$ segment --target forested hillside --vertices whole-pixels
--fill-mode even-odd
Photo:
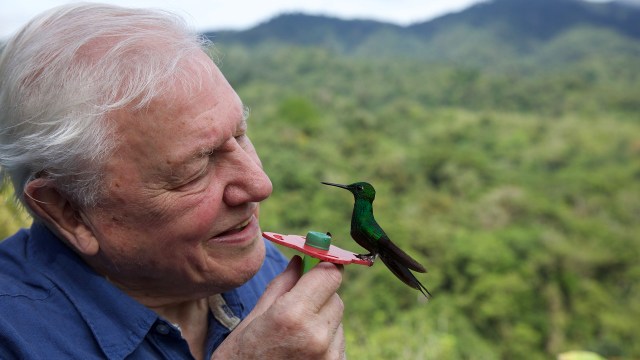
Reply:
[[[332,232],[335,245],[357,252],[363,251],[348,237],[352,195],[321,185],[320,181],[347,183],[366,180],[376,186],[375,217],[395,242],[425,265],[430,273],[418,277],[435,296],[427,303],[419,293],[398,281],[380,262],[371,267],[347,266],[341,292],[346,308],[344,321],[349,359],[551,359],[563,352],[578,349],[593,351],[610,359],[640,359],[640,261],[640,44],[634,34],[621,31],[627,22],[614,20],[615,26],[584,26],[582,21],[563,28],[526,49],[502,48],[492,35],[486,43],[444,41],[449,36],[473,39],[483,36],[466,25],[454,30],[441,28],[438,43],[444,54],[459,54],[450,59],[427,53],[423,42],[393,32],[394,26],[382,24],[384,32],[408,52],[388,52],[388,45],[376,47],[374,42],[352,33],[351,52],[344,47],[270,40],[266,42],[225,41],[224,33],[218,36],[212,55],[251,111],[249,133],[274,184],[274,194],[262,205],[262,230],[301,235],[311,230]],[[494,54],[514,54],[498,62]],[[482,62],[463,59],[488,55]],[[365,21],[355,24],[363,29],[373,24]],[[0,230],[13,231],[14,222]]]
[[[249,132],[274,183],[274,193],[262,208],[263,230],[305,234],[308,230],[331,231],[338,246],[361,251],[348,235],[352,196],[326,188],[319,181],[348,183],[363,180],[377,186],[376,217],[393,239],[427,265],[430,274],[420,277],[435,296],[428,304],[413,290],[404,286],[380,263],[371,268],[348,267],[342,292],[347,308],[345,322],[351,359],[545,359],[570,349],[588,349],[616,359],[640,358],[640,348],[634,338],[639,329],[640,233],[640,85],[637,67],[616,68],[595,60],[579,63],[570,71],[537,76],[498,75],[475,69],[429,65],[412,61],[393,62],[347,58],[325,50],[286,48],[257,52],[220,45],[221,66],[246,103],[253,108]]]

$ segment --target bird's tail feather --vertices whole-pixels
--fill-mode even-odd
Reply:
[[[393,274],[406,284],[411,287],[420,290],[425,297],[429,298],[433,295],[426,289],[406,266],[403,266],[404,264],[397,260],[395,256],[390,256],[388,253],[382,252],[379,254],[380,258],[383,262],[390,270]]]

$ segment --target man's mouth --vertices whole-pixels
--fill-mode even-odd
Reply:
[[[226,236],[235,234],[241,232],[251,221],[253,217],[253,216],[240,223],[237,226],[218,235],[219,236]]]

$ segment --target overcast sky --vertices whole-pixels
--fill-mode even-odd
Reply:
[[[223,0],[107,0],[101,2],[134,7],[155,7],[179,13],[184,17],[198,30],[235,29],[239,30],[248,28],[283,12],[301,11],[306,13],[330,15],[343,18],[360,18],[381,20],[402,25],[427,20],[442,14],[461,10],[482,0]],[[0,0],[0,39],[5,39],[34,16],[47,9],[75,1],[55,0]]]
[[[349,19],[357,18],[379,20],[404,25],[428,20],[443,14],[463,10],[471,5],[485,0],[102,0],[101,2],[134,7],[153,7],[173,11],[183,16],[199,31],[222,29],[231,29],[240,30],[248,28],[284,12],[298,11],[313,14],[329,15]],[[60,0],[0,0],[0,39],[5,39],[34,16],[49,8],[78,1]],[[626,1],[640,3],[640,0],[622,0]],[[608,1],[606,0],[588,0],[592,1]]]

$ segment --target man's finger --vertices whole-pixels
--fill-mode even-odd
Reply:
[[[338,265],[326,262],[321,262],[299,279],[295,287],[291,291],[291,296],[305,299],[315,312],[319,311],[338,289],[341,283],[343,269],[342,265]]]
[[[245,322],[249,318],[254,318],[265,312],[276,300],[279,297],[293,288],[300,277],[301,267],[301,257],[296,255],[291,260],[285,270],[270,282],[265,291],[258,301],[254,309],[245,320]]]

